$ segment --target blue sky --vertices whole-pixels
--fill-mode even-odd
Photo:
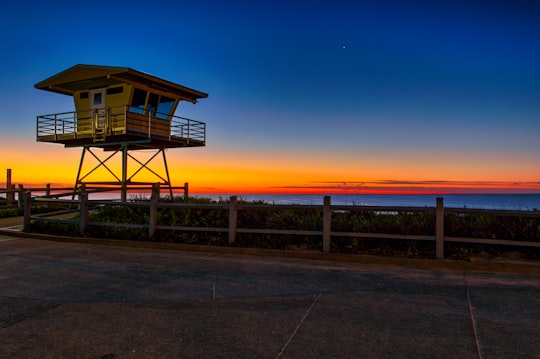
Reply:
[[[184,1],[46,2],[30,4],[11,1],[3,11],[0,67],[1,119],[3,128],[0,140],[25,150],[46,144],[35,144],[35,115],[72,110],[71,98],[34,89],[33,84],[78,63],[131,67],[209,93],[198,105],[184,104],[177,114],[207,122],[208,142],[206,149],[189,150],[189,155],[211,167],[216,156],[236,167],[256,171],[264,164],[293,166],[295,160],[318,176],[328,171],[327,181],[399,180],[514,181],[508,172],[515,173],[515,181],[540,181],[540,1],[340,1],[327,2]],[[395,162],[409,162],[412,173],[387,172]],[[332,166],[337,160],[357,169],[357,173]],[[4,159],[0,167],[14,167]],[[57,145],[58,154],[65,150]]]

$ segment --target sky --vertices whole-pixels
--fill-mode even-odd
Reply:
[[[0,54],[0,171],[11,168],[13,182],[29,184],[73,184],[82,149],[36,141],[36,116],[75,110],[71,97],[35,89],[33,85],[76,64],[130,67],[209,94],[194,105],[183,101],[175,114],[207,123],[207,146],[166,151],[173,186],[189,182],[192,193],[322,193],[540,193],[540,1],[392,1],[198,1],[95,1],[89,2],[8,2],[2,10]]]

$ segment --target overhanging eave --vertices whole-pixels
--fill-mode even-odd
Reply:
[[[166,93],[170,93],[172,97],[193,102],[200,98],[207,98],[208,94],[150,75],[127,67],[116,67],[78,64],[34,85],[35,88],[73,96],[75,92],[87,89],[102,88],[121,83],[128,83],[134,85],[140,85],[151,89],[155,89]]]

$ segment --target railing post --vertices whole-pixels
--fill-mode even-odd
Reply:
[[[109,131],[111,127],[110,123],[111,121],[111,108],[109,107],[108,106],[105,112],[105,125],[104,127],[105,135],[109,135],[110,134]]]
[[[57,114],[55,114],[54,117],[54,139],[56,142],[58,134],[57,127]]]
[[[6,205],[12,205],[14,200],[14,193],[12,192],[13,188],[11,180],[12,178],[12,173],[11,169],[8,168],[6,171],[6,190],[8,191],[6,194]]]
[[[444,259],[444,203],[443,198],[436,198],[436,259]]]
[[[151,138],[151,114],[149,110],[148,115],[148,138]]]
[[[189,186],[187,182],[185,182],[184,185],[184,202],[187,202],[189,198]]]
[[[99,110],[95,109],[92,112],[93,121],[93,125],[92,132],[95,136],[96,132],[96,130],[98,126],[99,120],[98,118],[99,114]]]
[[[23,226],[23,230],[25,231],[29,230],[30,225],[31,221],[31,191],[23,191],[22,194],[23,216],[24,214]]]
[[[322,249],[325,253],[330,251],[331,237],[331,196],[324,196],[323,209],[323,249]]]
[[[157,227],[157,207],[158,201],[160,197],[160,183],[156,183],[152,185],[152,190],[150,202],[149,226],[149,238],[152,239],[155,235]]]
[[[23,198],[24,186],[21,184],[19,184],[18,187],[18,208],[21,209],[23,208]]]
[[[79,198],[80,200],[80,232],[81,236],[83,236],[87,233],[89,221],[88,194],[86,190],[84,183],[80,188]]]
[[[228,243],[232,245],[235,241],[237,233],[237,196],[231,196],[230,198],[229,211],[229,238]]]

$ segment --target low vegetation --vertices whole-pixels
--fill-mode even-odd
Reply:
[[[32,214],[36,214],[49,213],[57,211],[62,211],[68,209],[68,205],[60,205],[54,204],[56,205],[50,205],[32,206]],[[1,202],[0,198],[0,206],[4,206],[4,208],[0,208],[0,218],[5,218],[21,216],[23,215],[23,210],[15,206],[7,206]]]
[[[184,208],[162,208],[158,210],[157,224],[162,226],[219,228],[223,231],[158,230],[152,241],[205,245],[228,246],[228,210],[220,208]],[[407,212],[381,212],[357,210],[353,211],[333,211],[332,216],[332,231],[371,233],[383,233],[433,236],[435,228],[435,211]],[[540,242],[540,218],[517,217],[478,213],[469,214],[447,213],[445,217],[445,236],[497,239]],[[308,208],[298,210],[279,208],[260,202],[248,202],[254,204],[264,205],[263,208],[242,209],[238,211],[238,228],[249,229],[263,229],[320,231],[322,227],[322,211]],[[431,257],[435,256],[435,245],[433,241],[394,239],[357,238],[332,236],[332,252]],[[320,250],[322,246],[322,235],[262,234],[239,233],[234,246],[296,250]],[[476,256],[499,257],[509,253],[520,258],[540,258],[540,250],[508,246],[445,243],[445,256],[463,259],[469,259]],[[90,221],[144,225],[149,224],[149,211],[147,206],[100,206],[91,212]],[[88,230],[88,237],[137,240],[148,240],[148,228],[128,228],[113,226],[92,226]],[[69,235],[79,235],[78,225],[40,222],[32,222],[30,231]],[[213,201],[206,198],[189,198],[188,203],[207,204],[227,204],[228,200]],[[132,202],[142,202],[145,198],[133,198]],[[178,197],[173,202],[184,203],[183,198]]]

